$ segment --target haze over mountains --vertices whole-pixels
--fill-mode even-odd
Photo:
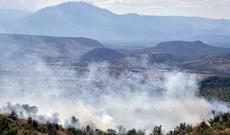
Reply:
[[[183,69],[193,69],[197,71],[212,71],[216,73],[223,73],[230,74],[230,64],[229,59],[230,49],[227,48],[215,47],[200,41],[187,42],[185,41],[174,41],[160,42],[157,46],[149,48],[137,50],[119,50],[107,48],[101,43],[95,40],[81,37],[76,38],[72,37],[62,37],[40,36],[28,35],[6,34],[0,34],[0,53],[2,66],[11,61],[16,59],[20,61],[28,60],[31,56],[35,56],[40,58],[44,60],[50,64],[67,65],[70,63],[76,64],[79,63],[100,62],[105,61],[113,63],[123,63],[128,60],[128,63],[131,62],[130,59],[136,59],[135,65],[142,60],[141,57],[146,57],[145,59],[149,61],[148,65],[149,64],[164,64],[171,65],[179,67]]]
[[[54,61],[71,61],[75,62],[85,53],[95,48],[103,47],[103,44],[99,43],[98,41],[86,38],[78,37],[79,38],[65,37],[61,37],[39,36],[27,35],[7,34],[0,34],[0,46],[1,52],[0,50],[1,61],[7,60],[4,62],[10,62],[9,60],[15,61],[13,60],[16,59],[28,59],[28,57],[35,56],[51,62]]]
[[[10,24],[4,25],[5,31],[1,31],[4,32],[45,35],[57,36],[61,36],[88,37],[99,40],[146,40],[152,39],[161,41],[178,39],[182,40],[183,39],[192,37],[196,35],[216,34],[223,35],[230,35],[230,20],[218,20],[193,17],[162,16],[147,16],[135,14],[128,14],[120,15],[113,13],[108,10],[99,8],[95,6],[86,3],[80,2],[69,2],[54,6],[44,8],[29,16],[19,21]]]
[[[103,61],[116,62],[132,55],[135,56],[149,54],[150,63],[166,63],[176,65],[182,63],[182,67],[192,67],[196,69],[201,69],[206,61],[215,61],[207,64],[212,66],[214,70],[217,66],[217,63],[221,63],[221,68],[217,68],[229,73],[229,65],[228,56],[230,49],[225,49],[230,47],[230,20],[222,20],[193,17],[165,16],[149,16],[134,14],[126,14],[120,15],[84,2],[69,2],[58,5],[44,8],[34,13],[24,11],[10,10],[0,10],[0,33],[4,32],[9,33],[23,33],[23,35],[0,34],[0,47],[5,51],[5,45],[9,45],[6,49],[16,50],[20,50],[20,53],[15,53],[13,57],[22,56],[26,54],[35,54],[40,57],[44,58],[49,61],[66,61],[78,62],[79,59],[81,62],[98,61]],[[121,50],[112,50],[110,45],[103,45],[104,41],[109,41],[108,44],[113,43],[110,41],[119,41],[115,42],[115,47],[120,40],[128,43],[128,48]],[[141,45],[143,49],[137,51],[128,49],[133,48],[136,43]],[[38,35],[50,35],[48,36],[30,36],[27,34]],[[149,45],[146,49],[142,41]],[[195,60],[200,58],[200,62]],[[73,37],[82,37],[80,38],[71,38]]]
[[[0,9],[0,23],[4,23],[18,20],[22,19],[32,14],[31,12],[27,11],[20,10],[8,9]]]
[[[6,25],[12,22],[17,22],[17,21],[25,18],[26,17],[27,17],[33,13],[30,12],[21,10],[7,9],[0,9],[0,32],[3,32],[7,30],[5,29],[7,29],[5,25]]]

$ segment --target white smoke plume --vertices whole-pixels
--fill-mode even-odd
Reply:
[[[128,129],[135,128],[140,129],[151,130],[154,125],[162,125],[165,131],[171,130],[177,125],[183,122],[194,124],[212,116],[212,111],[221,112],[229,111],[229,109],[225,104],[209,102],[203,98],[197,96],[198,90],[198,84],[199,78],[194,74],[175,71],[164,71],[151,68],[138,72],[133,72],[125,69],[118,75],[111,75],[110,69],[110,65],[106,63],[94,63],[89,65],[86,72],[82,72],[76,71],[67,67],[50,67],[39,58],[30,55],[26,56],[21,59],[11,60],[11,53],[3,54],[5,61],[1,63],[0,86],[0,103],[3,107],[0,110],[3,113],[8,113],[15,109],[20,113],[22,117],[27,117],[31,115],[35,118],[43,122],[48,120],[69,126],[73,123],[71,118],[77,118],[72,126],[77,127],[88,125],[104,130],[113,128],[114,129],[121,125]],[[26,113],[25,108],[18,104],[27,104],[37,106],[32,108],[27,106],[27,108],[32,109],[33,113]],[[12,103],[5,106],[8,101]]]

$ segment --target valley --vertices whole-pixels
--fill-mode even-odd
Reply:
[[[227,6],[230,2],[225,0],[199,1],[192,1],[156,0],[152,1],[128,0],[86,0],[82,1],[56,0],[43,1],[37,0],[30,1],[24,0],[0,1],[0,135],[226,135],[230,134],[230,23]],[[225,16],[222,20],[221,16]]]

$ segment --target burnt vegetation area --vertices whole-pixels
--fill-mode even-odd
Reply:
[[[109,129],[107,131],[103,131],[98,129],[92,128],[88,125],[86,127],[82,128],[76,128],[72,127],[64,128],[63,126],[56,123],[46,122],[48,123],[40,123],[36,120],[35,120],[30,117],[26,120],[27,119],[20,119],[15,112],[10,113],[12,114],[6,115],[0,115],[0,135],[144,135],[147,133],[143,130],[139,130],[135,129],[127,130],[121,126],[117,130]],[[219,114],[214,116],[214,117],[207,120],[201,122],[196,125],[191,125],[184,123],[182,123],[175,127],[175,129],[166,133],[163,132],[163,128],[160,126],[154,126],[151,133],[148,134],[153,135],[228,135],[230,131],[230,113],[222,113],[224,114]]]

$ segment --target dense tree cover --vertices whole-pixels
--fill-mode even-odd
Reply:
[[[208,99],[209,100],[218,100],[230,103],[230,77],[211,77],[206,79],[205,78],[202,82],[201,80],[200,89],[200,95]]]
[[[53,123],[48,122],[45,124],[38,123],[38,121],[34,120],[30,117],[26,120],[21,119],[17,118],[17,116],[13,111],[9,116],[4,115],[0,115],[0,135],[143,135],[147,134],[144,131],[140,130],[133,129],[129,130],[125,130],[121,125],[118,130],[119,131],[112,130],[114,129],[109,129],[106,131],[102,131],[98,129],[94,129],[89,126],[84,127],[86,128],[77,129],[73,127],[65,128],[64,128],[60,125]],[[206,121],[204,121],[194,126],[184,123],[182,123],[175,128],[174,130],[170,131],[167,133],[163,133],[162,131],[162,127],[160,126],[155,126],[150,134],[151,135],[165,135],[163,134],[170,135],[230,135],[230,113],[224,113],[215,116],[212,118]]]

